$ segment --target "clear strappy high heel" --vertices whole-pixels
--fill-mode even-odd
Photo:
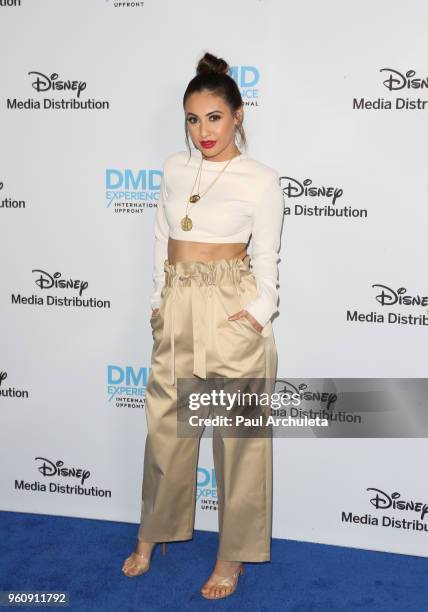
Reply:
[[[201,593],[204,598],[209,599],[219,599],[227,597],[233,594],[237,587],[239,576],[244,573],[244,568],[243,564],[230,576],[222,576],[213,572],[212,577],[217,577],[220,579],[208,587],[209,591],[207,592],[212,592],[219,587],[227,589],[225,593],[218,595],[214,595],[204,594],[201,588]]]
[[[125,560],[122,568],[122,572],[129,577],[135,577],[143,574],[147,572],[150,568],[151,556],[156,545],[156,542],[152,548],[150,557],[148,557],[143,553],[139,553],[135,551]],[[162,555],[164,556],[166,553],[166,542],[162,542]],[[127,573],[127,569],[136,568],[138,572],[134,573]],[[129,568],[125,568],[128,561],[133,561]]]

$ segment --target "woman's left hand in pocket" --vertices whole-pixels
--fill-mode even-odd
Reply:
[[[234,314],[229,316],[228,319],[231,320],[236,320],[243,317],[247,318],[249,321],[258,332],[261,333],[263,329],[263,327],[247,310],[243,309]]]

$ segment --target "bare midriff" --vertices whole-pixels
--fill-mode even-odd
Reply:
[[[207,262],[212,260],[237,258],[242,259],[247,255],[247,243],[211,243],[181,240],[169,238],[168,243],[168,260],[171,265],[181,261],[191,261],[193,260]]]

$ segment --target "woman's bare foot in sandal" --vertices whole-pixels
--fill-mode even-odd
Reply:
[[[132,577],[140,575],[149,570],[151,556],[155,543],[149,542],[138,541],[137,547],[129,557],[125,561],[122,568],[123,573],[127,576]]]
[[[201,593],[205,598],[212,599],[217,599],[226,597],[232,594],[236,589],[239,577],[239,575],[243,573],[244,570],[242,562],[225,561],[217,559],[215,567],[211,575],[201,589]]]

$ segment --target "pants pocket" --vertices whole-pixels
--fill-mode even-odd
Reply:
[[[245,310],[246,304],[253,300],[257,295],[257,285],[255,277],[251,274],[246,274],[240,278],[238,297],[241,306],[241,310]],[[263,327],[262,331],[258,331],[249,320],[247,317],[242,317],[240,320],[243,324],[250,328],[253,332],[259,336],[263,335]]]
[[[245,325],[245,326],[250,328],[257,336],[262,336],[262,331],[258,331],[249,320],[246,316],[243,317],[238,320]],[[242,308],[245,309],[245,307]]]
[[[157,344],[157,343],[160,339],[161,332],[163,328],[163,315],[162,308],[156,316],[154,316],[150,317],[150,323],[152,331],[152,337],[155,344]]]

